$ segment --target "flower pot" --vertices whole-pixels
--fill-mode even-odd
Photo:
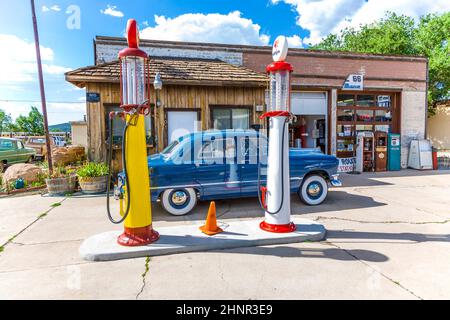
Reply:
[[[106,191],[107,187],[107,176],[102,176],[98,177],[78,177],[79,182],[82,192],[87,194],[91,194],[102,193]]]
[[[70,175],[70,176],[59,178],[55,178],[45,179],[46,184],[49,195],[64,195],[68,193],[72,193],[75,191],[76,183],[76,175]]]

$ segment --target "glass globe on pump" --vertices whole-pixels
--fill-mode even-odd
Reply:
[[[139,49],[139,33],[135,19],[130,19],[127,26],[128,34],[128,47],[119,52],[120,65],[121,69],[120,81],[121,85],[121,107],[127,110],[145,103],[148,108],[148,98],[146,94],[148,91],[146,78],[146,74],[149,70],[147,53]]]

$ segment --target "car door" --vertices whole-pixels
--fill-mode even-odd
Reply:
[[[240,196],[240,185],[239,168],[236,161],[236,136],[227,136],[223,135],[206,137],[200,141],[200,147],[196,151],[195,161],[196,169],[196,181],[201,185],[202,193],[201,195],[203,199],[220,199],[236,197]]]
[[[30,155],[29,151],[25,148],[23,142],[21,141],[16,141],[17,145],[17,158],[16,162],[26,162],[30,159]]]
[[[1,139],[0,142],[0,153],[1,157],[0,161],[4,161],[9,164],[10,163],[14,163],[15,159],[15,155],[16,151],[13,142],[14,141]]]
[[[253,196],[257,195],[258,181],[258,168],[260,171],[260,184],[265,186],[266,180],[267,158],[267,140],[265,136],[256,135],[254,136],[240,136],[238,152],[240,152],[240,157],[238,157],[241,179],[241,194],[243,197],[248,196]]]
[[[9,163],[17,163],[21,161],[21,157],[20,146],[19,141],[10,141],[12,142],[11,155]]]

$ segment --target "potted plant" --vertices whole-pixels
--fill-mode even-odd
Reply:
[[[68,169],[62,166],[57,166],[53,171],[53,173],[46,178],[45,181],[49,195],[63,195],[68,193],[72,193],[75,191],[76,183],[76,176],[73,170]]]
[[[105,192],[107,188],[107,180],[109,171],[107,166],[103,163],[88,162],[81,167],[77,171],[78,180],[82,191],[84,193],[92,194]]]

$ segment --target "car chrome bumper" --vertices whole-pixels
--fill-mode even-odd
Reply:
[[[341,187],[342,185],[342,183],[340,179],[339,180],[339,175],[333,175],[330,180],[330,184],[334,187]]]

